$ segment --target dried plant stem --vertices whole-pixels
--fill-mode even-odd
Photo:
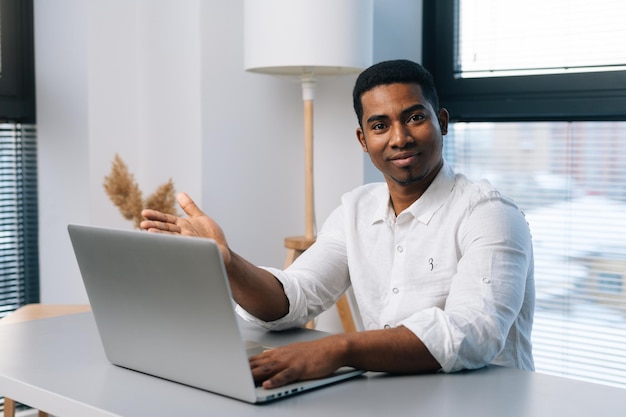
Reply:
[[[110,175],[106,176],[103,184],[105,191],[115,206],[117,206],[124,218],[128,220],[133,220],[134,227],[138,228],[143,219],[141,212],[143,208],[149,208],[170,214],[176,215],[175,200],[175,191],[172,179],[157,188],[158,189],[144,201],[142,197],[142,193],[137,183],[124,162],[117,153],[112,163],[112,167]]]

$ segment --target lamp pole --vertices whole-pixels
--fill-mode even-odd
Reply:
[[[285,267],[289,266],[298,256],[306,250],[314,243],[316,238],[315,225],[314,195],[313,140],[313,124],[315,85],[314,77],[312,72],[302,74],[301,78],[304,120],[304,132],[305,200],[305,232],[304,236],[285,237],[284,244],[288,251],[286,260]]]
[[[312,73],[302,75],[301,79],[304,114],[304,144],[305,166],[305,238],[308,240],[314,240],[315,236],[315,221],[314,198],[314,169],[313,165],[314,161],[313,154],[313,116],[315,88],[315,81]]]

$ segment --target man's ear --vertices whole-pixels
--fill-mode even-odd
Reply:
[[[368,150],[365,138],[364,133],[361,127],[358,127],[356,130],[356,135],[358,140],[361,145],[363,151],[367,154]]]
[[[446,135],[448,132],[449,115],[448,111],[444,108],[440,108],[438,115],[439,124],[442,135]]]

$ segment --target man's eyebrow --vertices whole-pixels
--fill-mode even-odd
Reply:
[[[402,114],[406,114],[411,113],[415,111],[422,110],[426,110],[427,108],[424,104],[418,103],[407,108],[402,111]]]
[[[384,115],[371,115],[366,121],[368,124],[372,122],[384,120],[388,120],[388,116]]]

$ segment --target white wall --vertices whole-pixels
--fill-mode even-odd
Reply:
[[[39,149],[41,301],[51,303],[76,303],[87,302],[66,232],[68,222],[123,228],[132,227],[110,202],[101,187],[115,153],[121,154],[146,195],[171,176],[178,191],[187,190],[224,228],[232,248],[256,263],[281,266],[284,259],[283,237],[303,233],[303,125],[299,82],[244,72],[242,54],[242,1],[196,0],[35,0],[36,83]],[[315,114],[315,183],[318,226],[338,203],[341,194],[363,183],[363,156],[354,134],[357,123],[351,107],[351,91],[355,76],[318,79]],[[405,57],[417,60],[421,55],[421,0],[375,0],[375,60]]]
[[[119,153],[129,166],[146,195],[172,176],[177,187],[201,197],[201,89],[199,0],[179,4],[173,1],[121,0],[95,1],[59,0],[35,2],[36,81],[39,153],[41,301],[53,303],[85,302],[86,298],[67,236],[67,223],[81,223],[131,229],[131,223],[124,220],[103,191],[103,179],[109,172],[114,154]]]

